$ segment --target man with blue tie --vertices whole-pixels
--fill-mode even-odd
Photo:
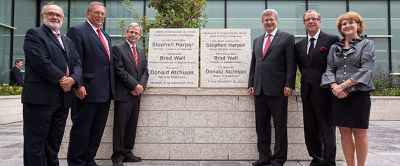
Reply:
[[[114,96],[114,67],[110,52],[111,48],[111,38],[106,32],[101,29],[105,19],[106,11],[104,4],[97,2],[91,2],[88,7],[86,14],[87,21],[82,24],[72,27],[68,31],[67,36],[71,38],[75,44],[79,53],[83,68],[83,74],[82,83],[75,92],[76,97],[74,101],[74,105],[71,112],[71,118],[73,123],[70,134],[70,142],[68,150],[68,155],[67,159],[70,166],[74,166],[97,165],[94,159],[100,144],[108,116],[110,106],[110,102]]]
[[[121,44],[114,46],[112,50],[115,62],[116,84],[116,94],[114,114],[113,139],[113,155],[111,156],[114,166],[123,166],[123,162],[140,162],[141,158],[134,155],[132,152],[134,145],[140,107],[140,99],[148,80],[149,75],[147,67],[147,62],[143,51],[137,47],[137,43],[141,37],[142,29],[140,25],[136,23],[130,23],[127,27],[125,35],[126,41]]]
[[[60,29],[62,25],[64,16],[63,9],[52,3],[44,5],[41,12],[41,17],[43,25],[37,28],[29,29],[26,34],[23,48],[25,53],[26,63],[26,75],[22,95],[23,113],[24,157],[24,166],[34,166],[59,165],[58,154],[63,136],[69,109],[72,103],[73,97],[73,93],[72,88],[77,88],[81,81],[82,70],[77,51],[72,41],[67,37],[60,34]]]

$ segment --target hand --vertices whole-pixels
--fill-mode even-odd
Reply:
[[[254,87],[252,87],[248,88],[247,92],[248,90],[248,95],[254,95]]]
[[[130,92],[133,96],[138,96],[137,92],[135,90],[135,89]]]
[[[86,90],[84,86],[79,86],[78,89],[75,90],[75,94],[79,99],[83,100],[87,94]]]
[[[340,99],[346,98],[348,95],[349,94],[345,91],[343,91],[339,93],[336,97]]]
[[[293,90],[291,89],[293,88],[288,87],[284,87],[284,96],[290,96],[291,95]]]
[[[331,89],[332,93],[336,96],[338,96],[338,94],[344,91],[343,87],[339,85],[337,85],[336,83],[331,85]]]
[[[66,92],[70,91],[72,87],[76,82],[72,77],[66,77],[64,76],[60,81],[60,85],[62,88],[64,92]]]
[[[134,91],[135,91],[137,95],[141,95],[142,92],[143,94],[144,88],[141,84],[139,84],[135,87]]]

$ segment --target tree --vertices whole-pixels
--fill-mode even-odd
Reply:
[[[207,22],[207,15],[203,13],[206,6],[206,0],[148,0],[148,7],[151,7],[157,10],[157,14],[155,15],[154,19],[148,19],[145,15],[143,18],[139,18],[137,13],[133,9],[133,2],[130,0],[123,0],[122,4],[132,13],[132,17],[137,20],[141,25],[143,29],[143,46],[146,51],[146,44],[148,40],[148,33],[150,28],[200,28],[205,27]],[[125,22],[121,21],[119,24],[120,28],[124,31],[125,27]]]

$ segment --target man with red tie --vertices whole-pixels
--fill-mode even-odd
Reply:
[[[257,147],[259,154],[259,160],[253,163],[253,166],[273,165],[274,166],[283,166],[287,158],[287,112],[288,98],[294,88],[296,71],[296,67],[294,49],[294,44],[295,40],[293,35],[282,31],[278,30],[278,13],[273,9],[267,9],[262,12],[261,22],[265,30],[264,34],[254,40],[253,44],[252,57],[249,75],[248,91],[249,95],[254,95],[255,107],[256,130],[258,139],[257,142]],[[273,155],[270,149],[271,141],[271,116],[273,120],[275,131],[275,145]]]
[[[122,166],[124,162],[140,162],[142,158],[133,155],[132,150],[134,146],[140,106],[140,99],[148,80],[149,75],[147,67],[147,62],[143,51],[137,47],[137,43],[141,37],[142,27],[136,23],[132,23],[127,26],[125,35],[126,39],[124,43],[117,45],[112,48],[112,54],[114,58],[116,79],[116,94],[114,114],[113,139],[113,155],[111,156],[114,166]]]
[[[73,166],[97,165],[94,160],[99,147],[108,116],[110,106],[110,102],[114,97],[115,91],[113,58],[110,58],[111,45],[111,38],[106,32],[101,29],[105,19],[106,11],[105,6],[99,2],[91,2],[88,7],[86,14],[87,21],[82,24],[72,27],[68,31],[67,36],[71,38],[76,46],[83,66],[83,82],[75,92],[76,97],[71,112],[71,118],[73,123],[70,134],[70,142],[68,150],[68,165]]]

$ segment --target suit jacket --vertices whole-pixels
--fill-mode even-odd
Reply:
[[[23,86],[23,75],[21,71],[17,66],[13,66],[11,70],[10,71],[10,85]]]
[[[252,58],[251,63],[249,77],[249,82],[248,87],[254,87],[254,95],[260,95],[261,89],[265,95],[274,96],[283,96],[284,87],[290,87],[294,90],[296,71],[296,65],[294,51],[294,43],[295,39],[293,35],[282,31],[278,30],[272,40],[264,58],[262,58],[263,42],[265,34],[255,39],[253,42]]]
[[[328,89],[324,90],[320,88],[320,86],[322,75],[326,70],[327,64],[327,58],[331,45],[339,41],[339,37],[325,33],[320,31],[316,45],[314,50],[307,55],[307,50],[308,38],[304,38],[296,43],[296,60],[301,73],[301,93],[303,101],[305,101],[309,91],[309,85],[315,90],[327,91],[329,93]]]
[[[105,102],[114,97],[115,91],[114,70],[113,59],[110,54],[110,59],[108,59],[108,55],[97,34],[92,28],[88,22],[84,23],[70,28],[67,34],[75,44],[79,54],[82,63],[83,73],[82,83],[78,86],[83,86],[86,88],[87,96],[85,97],[85,101],[92,102]],[[108,41],[109,50],[111,55],[111,38],[106,32],[102,31]]]
[[[116,100],[123,101],[128,101],[134,96],[130,93],[139,83],[144,87],[146,87],[149,75],[147,65],[147,61],[144,54],[142,50],[137,48],[137,50],[139,65],[137,69],[135,66],[135,61],[132,50],[127,42],[122,43],[122,44],[114,46],[112,50],[114,60],[116,79]]]
[[[29,29],[26,34],[23,48],[25,53],[26,62],[25,67],[25,82],[22,94],[22,102],[27,103],[49,105],[71,107],[73,93],[72,91],[64,93],[59,83],[59,80],[66,75],[67,65],[68,65],[70,76],[79,84],[81,81],[82,70],[77,51],[71,40],[65,36],[61,36],[65,50],[63,49],[58,40],[51,30],[47,26],[43,25],[41,27]]]

